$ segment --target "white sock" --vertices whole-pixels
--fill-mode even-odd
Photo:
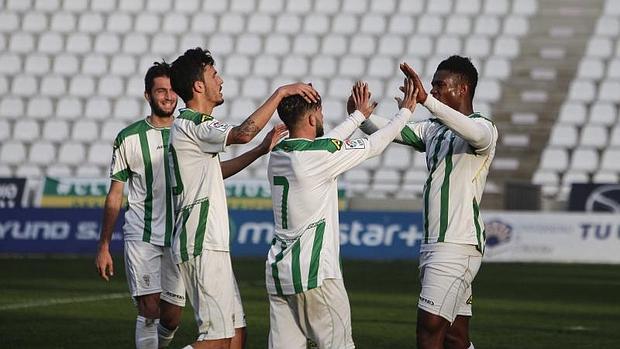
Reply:
[[[188,345],[182,348],[183,349],[192,349],[194,348],[190,345]]]
[[[466,349],[475,349],[473,343],[474,342],[470,342],[470,346]]]
[[[148,319],[142,316],[138,315],[136,322],[135,341],[136,345],[136,349],[157,349],[158,338],[157,335],[157,326],[159,322],[159,319]]]
[[[158,348],[164,348],[168,347],[171,342],[178,327],[173,330],[170,330],[165,327],[160,323],[157,325],[158,341]]]

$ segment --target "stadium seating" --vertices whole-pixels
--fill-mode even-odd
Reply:
[[[419,71],[427,85],[438,63],[448,55],[459,53],[471,56],[481,74],[475,101],[477,109],[492,117],[522,53],[521,41],[533,28],[530,20],[541,8],[538,0],[442,0],[410,1],[325,0],[309,1],[258,0],[176,1],[168,0],[110,1],[67,0],[63,1],[5,1],[0,6],[0,174],[81,175],[105,175],[110,143],[121,128],[144,116],[149,109],[143,98],[143,74],[152,62],[164,58],[170,61],[185,49],[201,45],[212,50],[224,82],[225,104],[214,113],[237,123],[249,114],[280,84],[295,81],[312,81],[322,95],[326,123],[332,127],[344,117],[346,100],[355,79],[368,79],[375,99],[381,102],[376,113],[388,117],[397,110],[393,98],[401,81],[397,64],[405,59]],[[584,53],[573,80],[569,82],[567,98],[559,102],[561,106],[531,182],[543,184],[544,194],[558,199],[558,193],[566,193],[566,184],[581,179],[594,181],[617,180],[620,170],[614,161],[620,148],[620,129],[616,126],[620,101],[620,47],[616,41],[620,30],[620,6],[615,0],[604,0],[604,9],[595,22],[592,36],[585,42]],[[420,195],[427,169],[423,155],[401,146],[391,145],[384,156],[373,159],[344,177],[356,194],[372,191],[384,196]],[[524,109],[513,114],[513,123],[534,124],[538,116]],[[517,97],[533,103],[553,99],[553,94],[534,91]],[[507,144],[526,144],[531,138],[506,135]],[[553,77],[558,72],[542,69],[530,72],[533,77]],[[414,111],[417,120],[430,116],[421,106]],[[266,164],[258,163],[248,174],[259,174]],[[563,54],[548,48],[541,55]],[[511,160],[500,159],[497,164],[511,166]],[[90,167],[76,166],[84,160]],[[41,154],[51,154],[49,162]]]

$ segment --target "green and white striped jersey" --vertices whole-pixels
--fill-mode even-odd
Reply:
[[[435,243],[441,242],[476,245],[481,254],[484,250],[485,238],[484,224],[479,211],[479,206],[492,159],[494,158],[498,132],[493,122],[483,117],[478,113],[473,113],[469,118],[489,128],[492,134],[492,140],[489,146],[484,149],[475,149],[455,132],[436,119],[431,119],[419,122],[408,123],[401,133],[402,142],[421,152],[426,152],[426,162],[429,173],[424,189],[424,236],[421,251],[432,250]]]
[[[201,254],[203,250],[229,251],[229,223],[225,188],[220,165],[219,153],[225,151],[227,136],[233,126],[219,121],[210,116],[188,109],[183,109],[175,120],[171,132],[171,155],[173,166],[172,187],[176,216],[173,243],[173,257],[176,264],[181,263]]]
[[[157,128],[150,124],[146,118],[128,126],[119,133],[114,142],[110,173],[110,178],[115,181],[128,182],[128,207],[125,213],[125,222],[123,227],[125,240],[140,240],[160,246],[170,246],[173,228],[173,209],[168,162],[169,128]]]
[[[300,293],[321,285],[324,279],[342,279],[340,265],[340,238],[338,208],[337,176],[360,163],[372,155],[371,142],[364,138],[343,141],[331,138],[318,138],[313,141],[305,139],[284,139],[272,150],[268,166],[268,175],[271,188],[275,225],[275,234],[266,263],[266,285],[269,293],[283,295]]]

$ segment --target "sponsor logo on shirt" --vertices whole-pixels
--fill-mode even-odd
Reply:
[[[209,126],[221,132],[225,132],[230,126],[231,125],[215,120],[213,120],[210,124]]]
[[[361,139],[351,139],[344,141],[345,149],[349,150],[352,149],[363,149],[365,148],[365,144],[363,140]]]

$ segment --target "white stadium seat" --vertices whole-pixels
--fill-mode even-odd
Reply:
[[[325,34],[329,32],[330,25],[330,21],[328,17],[323,14],[312,13],[304,18],[303,29],[304,33],[317,34]]]
[[[529,15],[533,15],[538,9],[538,7],[537,0],[513,0],[512,3],[512,13],[518,14]]]
[[[365,64],[365,60],[360,57],[352,56],[346,56],[341,58],[339,66],[339,76],[347,77],[351,77],[355,79],[361,79],[365,75],[366,69]]]
[[[229,0],[211,0],[208,2],[203,2],[203,10],[207,12],[215,13],[219,14],[227,12]]]
[[[24,32],[18,32],[16,33],[12,33],[9,40],[9,50],[12,52],[26,54],[24,53],[29,53],[33,51],[35,47],[35,42],[33,34]]]
[[[0,32],[5,32],[10,33],[18,30],[19,26],[19,18],[18,14],[13,12],[3,11],[0,15]]]
[[[484,36],[470,36],[465,40],[465,44],[464,51],[466,56],[471,57],[486,57],[490,55],[491,51],[491,42],[489,38]]]
[[[595,97],[596,92],[596,88],[593,81],[582,79],[573,81],[569,89],[569,93],[568,98],[571,100],[585,102],[591,102]]]
[[[620,172],[620,161],[617,160],[620,159],[620,148],[607,148],[603,153],[601,159],[600,169],[602,170]]]
[[[15,121],[13,132],[13,139],[20,141],[29,142],[33,141],[40,138],[40,132],[39,125],[36,121],[29,119],[20,119]]]
[[[215,16],[209,13],[204,13],[200,12],[194,14],[191,22],[191,32],[203,34],[211,33],[215,33],[217,29],[216,25],[217,21]]]
[[[595,173],[592,177],[592,182],[596,184],[614,184],[618,183],[619,179],[619,176],[617,172],[600,171]]]
[[[343,0],[342,4],[342,8],[341,11],[345,13],[357,14],[358,15],[362,14],[367,12],[368,8],[368,0]]]
[[[572,148],[577,145],[578,137],[577,129],[572,125],[556,124],[551,131],[549,138],[549,145],[563,147],[568,148]]]
[[[237,12],[247,14],[253,13],[256,9],[256,1],[254,0],[233,0],[230,4],[230,8],[231,12]]]
[[[64,10],[78,12],[84,12],[88,7],[88,1],[86,0],[64,0],[63,2],[63,6]]]
[[[99,95],[110,97],[117,97],[123,95],[123,90],[124,84],[123,79],[117,76],[107,75],[99,79],[98,86],[97,90]]]
[[[370,175],[368,170],[361,168],[357,167],[344,173],[344,178],[347,184],[347,187],[356,192],[362,192],[368,189],[370,181]]]
[[[2,146],[0,149],[0,163],[7,165],[14,165],[19,164],[24,162],[26,158],[26,149],[23,143],[15,141],[10,141],[2,144]]]
[[[589,57],[608,58],[612,56],[613,48],[613,44],[611,39],[603,37],[592,37],[588,43],[586,49],[586,56]]]
[[[136,15],[134,25],[134,30],[140,33],[152,34],[160,30],[160,17],[156,14],[147,12],[143,12]]]
[[[53,115],[53,104],[51,99],[46,97],[40,96],[36,96],[30,98],[27,105],[26,114],[28,118],[37,119],[47,119]]]
[[[3,96],[0,100],[0,116],[4,118],[10,119],[14,119],[22,117],[25,110],[24,105],[23,99],[15,96]]]
[[[127,126],[126,122],[119,120],[108,120],[103,123],[101,133],[101,140],[110,146],[112,144],[119,132]],[[137,115],[136,118],[137,120]]]
[[[301,20],[300,16],[288,13],[283,13],[278,16],[275,22],[275,31],[278,33],[287,34],[291,34],[291,35],[299,33],[301,30]]]
[[[74,174],[73,173],[72,169],[68,166],[63,164],[52,164],[46,168],[46,173],[48,176],[57,177],[70,177]]]
[[[133,18],[129,13],[119,12],[114,12],[107,17],[106,30],[111,33],[117,33],[121,34],[131,31],[133,23]]]
[[[262,13],[254,13],[248,15],[247,24],[247,30],[249,33],[260,34],[267,34],[272,32],[274,26],[272,17],[266,14]],[[308,23],[308,19],[306,19],[306,23]]]
[[[330,80],[328,87],[327,95],[331,97],[336,98],[345,99],[349,97],[351,89],[353,85],[353,79],[343,78],[337,77]]]
[[[347,50],[348,45],[346,36],[341,35],[329,34],[323,38],[321,52],[322,54],[338,56],[343,55]]]
[[[253,75],[261,77],[271,77],[275,75],[279,72],[280,63],[278,58],[273,56],[267,55],[262,55],[257,57],[253,61],[254,66],[253,69]]]
[[[404,170],[410,167],[411,148],[400,145],[395,144],[388,147],[388,148],[381,157],[383,158],[383,164],[386,168],[400,170]]]
[[[331,32],[335,34],[346,34],[350,35],[356,33],[358,29],[358,25],[357,18],[353,14],[349,13],[342,13],[337,15],[332,18],[332,27]]]
[[[73,54],[65,54],[55,55],[53,66],[53,72],[60,75],[69,76],[77,74],[79,70],[79,60],[77,56]]]
[[[453,5],[453,1],[451,0],[432,0],[434,1],[429,1],[427,4],[427,12],[433,14],[439,14],[446,15],[452,12]]]
[[[295,37],[293,44],[293,54],[308,56],[315,55],[319,52],[320,41],[318,37],[313,35],[302,34]]]
[[[609,80],[605,80],[600,84],[599,89],[598,100],[603,101],[608,101],[618,103],[620,103],[620,81]]]
[[[388,30],[390,33],[397,34],[408,35],[414,31],[415,26],[415,22],[412,16],[405,15],[400,13],[390,16],[389,26]]]
[[[181,34],[187,32],[189,24],[188,20],[186,15],[177,13],[169,13],[164,16],[163,23],[163,31],[166,33],[177,34]]]
[[[22,70],[21,65],[22,67],[22,61],[19,55],[10,53],[4,53],[0,55],[0,73],[14,75],[18,73]]]
[[[241,91],[242,96],[252,98],[265,99],[268,95],[268,89],[269,85],[266,79],[257,77],[250,77],[243,80]]]
[[[386,20],[384,16],[379,14],[374,13],[370,13],[362,16],[360,26],[360,32],[362,33],[380,35],[378,34],[383,34],[386,30]]]
[[[136,73],[136,62],[134,56],[121,54],[116,54],[111,57],[110,67],[109,69],[112,74],[120,76],[127,76]]]
[[[312,6],[312,1],[314,0],[298,0],[294,1],[289,1],[285,3],[287,3],[286,10],[291,13],[302,14],[308,13],[311,10]]]
[[[499,57],[491,57],[485,61],[483,72],[484,70],[484,76],[488,78],[494,78],[502,80],[507,79],[510,75],[511,72],[510,63],[507,59]]]
[[[151,43],[151,52],[158,55],[171,55],[176,53],[177,49],[177,40],[175,35],[163,33],[153,36]]]
[[[566,149],[560,148],[545,148],[542,153],[539,166],[540,170],[544,170],[565,171],[568,167],[568,154]]]
[[[119,52],[121,46],[121,42],[119,38],[116,34],[110,33],[103,33],[96,36],[95,40],[94,49],[95,52],[107,54],[114,54]]]
[[[15,173],[17,177],[36,178],[40,178],[43,174],[41,169],[39,166],[32,164],[20,164],[17,168]]]
[[[103,176],[103,172],[101,168],[101,167],[93,165],[81,165],[76,167],[76,177],[87,178],[100,178]]]
[[[481,0],[456,0],[454,6],[454,12],[464,14],[472,15],[479,14],[481,10]]]
[[[195,0],[186,0],[182,1],[174,1],[174,9],[178,12],[186,13],[190,14],[196,12],[201,7],[199,6],[202,2],[203,1]]]
[[[571,157],[571,163],[570,168],[573,170],[577,170],[591,173],[595,171],[598,167],[598,153],[595,149],[591,148],[577,148],[573,153]]]
[[[108,13],[116,10],[116,5],[114,2],[102,1],[92,1],[90,5],[90,9],[94,12],[99,13],[99,12],[104,13]]]
[[[460,37],[449,35],[451,36],[440,36],[436,42],[435,53],[436,55],[445,56],[449,56],[460,53],[462,50],[462,43]]]
[[[364,56],[370,56],[376,53],[376,49],[375,47],[376,43],[375,38],[369,35],[356,35],[352,37],[349,50],[351,54],[355,55]]]
[[[493,36],[497,35],[500,31],[500,23],[499,19],[495,16],[483,15],[484,16],[479,16],[475,19],[474,30],[473,34],[480,35],[486,35]]]
[[[102,31],[104,27],[104,19],[102,15],[98,13],[90,13],[81,13],[79,18],[78,25],[78,31],[85,33],[98,33]]]
[[[111,117],[111,106],[110,102],[108,98],[96,96],[98,97],[90,97],[86,103],[85,112],[86,118],[98,120],[102,120],[107,119]]]
[[[56,157],[56,147],[50,142],[43,141],[41,142],[34,142],[30,147],[29,154],[28,158],[30,162],[36,165],[47,165],[55,161]]]
[[[598,19],[595,29],[595,34],[598,36],[604,36],[617,37],[620,33],[620,18],[613,16],[604,15],[608,13],[603,11],[603,16]]]
[[[181,36],[179,42],[179,47],[183,50],[190,48],[199,47],[205,47],[206,45],[206,38],[202,35],[201,35],[194,33],[188,33],[186,34]]]
[[[16,75],[13,79],[11,86],[11,90],[13,95],[27,97],[31,96],[36,94],[38,86],[37,80],[34,76],[24,75]]]
[[[397,70],[397,65],[389,57],[375,56],[370,59],[368,63],[368,75],[371,77],[388,78],[392,76]]]
[[[493,50],[493,55],[502,57],[513,58],[517,56],[520,52],[520,48],[519,43],[516,38],[512,37],[502,37],[504,36],[496,38]]]
[[[327,0],[315,0],[314,3],[314,10],[313,12],[329,14],[333,14],[337,13],[340,9],[340,3],[339,1]]]
[[[379,40],[379,44],[378,53],[379,55],[395,57],[401,56],[405,51],[405,41],[403,37],[397,36],[385,36],[383,39]]]
[[[310,66],[310,70],[311,74],[321,77],[331,77],[336,74],[337,60],[333,57],[321,55],[317,55],[312,58]]]
[[[71,33],[75,31],[77,22],[76,17],[73,13],[65,12],[56,12],[51,15],[50,29],[55,32],[64,33]]]
[[[74,33],[68,35],[66,43],[66,51],[70,53],[75,53],[84,54],[90,52],[92,49],[92,45],[90,36],[85,33]]]
[[[60,164],[73,165],[77,165],[82,164],[85,158],[85,150],[83,144],[79,143],[71,142],[65,142],[60,145],[58,153],[58,160]]]
[[[25,13],[22,19],[22,30],[27,32],[38,33],[45,31],[47,28],[47,18],[45,14],[41,12],[28,12],[30,13]]]
[[[253,56],[257,55],[261,52],[262,48],[262,40],[259,35],[251,34],[243,34],[238,37],[236,44],[236,52],[245,55]]]
[[[146,2],[146,9],[153,12],[158,13],[165,13],[169,11],[172,7],[172,1],[170,0],[151,0]]]
[[[610,140],[609,145],[615,147],[620,147],[620,126],[617,126],[611,129],[611,131]]]
[[[283,58],[281,68],[281,74],[285,76],[299,78],[308,74],[308,61],[305,57],[299,56],[288,56]]]
[[[127,97],[123,97],[116,100],[114,105],[113,116],[122,120],[132,120],[137,119],[141,117],[140,112],[141,105],[139,99]]]
[[[605,102],[596,102],[591,105],[589,113],[589,123],[599,125],[611,126],[616,123],[617,113],[616,108],[613,103]]]
[[[585,124],[586,118],[586,108],[585,104],[578,102],[574,101],[570,101],[563,104],[561,108],[559,113],[558,122],[562,124],[581,125]]]
[[[429,35],[437,35],[441,33],[443,29],[443,21],[441,17],[434,15],[426,15],[418,19],[417,28],[417,33]]]
[[[109,166],[111,161],[113,148],[112,146],[112,142],[96,142],[91,145],[88,152],[88,156],[87,160],[90,164],[102,166]]]
[[[87,97],[93,94],[95,90],[95,83],[93,78],[88,76],[78,75],[73,77],[70,81],[69,89],[69,93],[72,95],[82,97]]]
[[[149,41],[146,35],[139,33],[132,33],[125,34],[122,47],[123,52],[137,55],[146,52],[149,46]]]
[[[71,138],[73,140],[87,142],[99,139],[99,129],[96,122],[91,120],[79,120],[74,122],[72,127]]]
[[[83,57],[82,64],[82,74],[86,75],[98,77],[104,75],[109,71],[108,66],[108,62],[107,57],[101,54],[96,53],[94,54],[88,54]]]
[[[601,59],[595,58],[584,58],[580,63],[577,72],[577,78],[583,78],[597,80],[603,78],[604,74],[605,64]]]
[[[459,35],[468,35],[471,31],[472,26],[470,17],[458,15],[453,15],[448,18],[446,24],[446,31],[445,29],[446,34]]]
[[[74,119],[82,115],[83,110],[82,107],[82,103],[79,98],[71,97],[65,97],[58,100],[56,107],[56,113],[57,117],[64,119]]]
[[[604,148],[607,144],[608,136],[608,132],[606,126],[597,125],[593,125],[587,124],[581,131],[580,144],[581,146],[590,147],[594,147],[599,149]]]
[[[25,73],[36,76],[44,75],[49,73],[51,66],[50,59],[47,55],[43,54],[29,54],[26,58],[24,65],[24,69]]]
[[[9,139],[10,139],[11,135],[11,125],[8,120],[0,119],[0,144]]]
[[[322,105],[324,117],[328,120],[342,121],[346,112],[344,102],[334,99],[326,98],[322,98]],[[318,91],[321,92],[323,91]]]
[[[512,15],[508,16],[504,19],[503,30],[503,34],[510,36],[524,36],[529,30],[529,23],[527,18],[523,16]]]
[[[67,122],[63,120],[49,120],[44,123],[42,139],[53,142],[61,142],[67,140],[69,135],[69,127]]]

